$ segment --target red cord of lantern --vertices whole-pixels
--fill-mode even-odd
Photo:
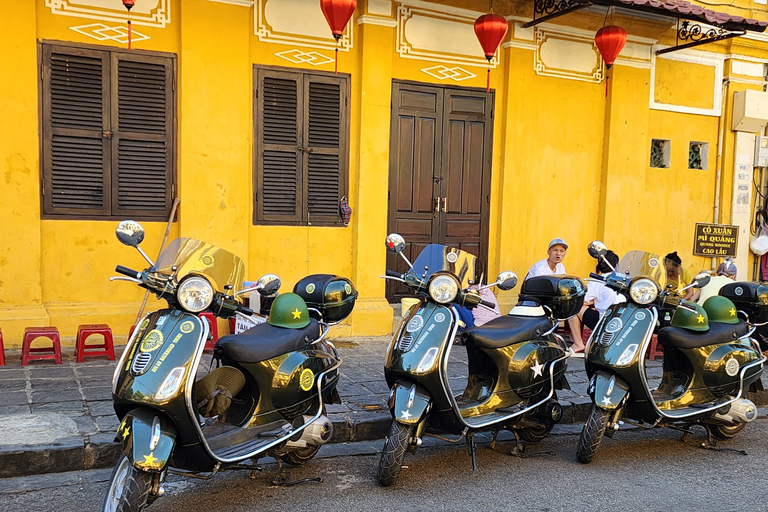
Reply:
[[[335,51],[335,65],[334,72],[337,73],[338,67],[338,44],[345,28],[356,8],[357,0],[320,0],[320,6],[335,39],[337,45]]]
[[[625,44],[627,39],[627,33],[622,27],[610,25],[599,29],[595,36],[595,43],[606,65],[608,71],[612,66]],[[606,98],[608,94],[608,82],[609,78],[606,74]]]
[[[507,32],[508,26],[506,19],[503,16],[495,14],[486,14],[477,18],[474,24],[474,29],[477,37],[483,49],[485,56],[488,61],[486,93],[490,91],[490,63]]]
[[[128,49],[130,50],[132,47],[132,29],[130,17],[130,9],[135,5],[135,0],[122,0],[123,5],[125,6],[129,14],[129,18],[127,22],[128,26]]]

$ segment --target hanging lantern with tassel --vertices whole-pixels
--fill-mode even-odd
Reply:
[[[477,37],[483,49],[485,56],[488,61],[487,82],[486,92],[490,91],[490,63],[507,32],[508,26],[506,19],[503,16],[495,14],[486,14],[477,18],[474,24],[474,29]]]
[[[627,33],[622,27],[610,25],[602,28],[595,34],[595,43],[606,65],[606,69],[610,69],[626,43],[627,37]],[[608,77],[606,74],[606,98],[608,91]]]
[[[338,67],[338,44],[345,28],[356,8],[357,0],[320,0],[320,6],[335,39],[337,46],[335,50],[335,65],[334,72],[337,73]]]
[[[128,26],[128,49],[130,50],[132,47],[132,29],[130,15],[130,9],[135,5],[135,0],[122,0],[123,4],[128,11],[129,15],[129,18],[127,22]]]

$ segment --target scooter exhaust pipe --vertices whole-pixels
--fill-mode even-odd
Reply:
[[[713,418],[731,423],[747,423],[753,421],[757,416],[757,409],[754,403],[749,400],[742,398],[730,404],[728,410],[724,412],[718,412]]]
[[[325,444],[332,438],[333,432],[333,426],[331,422],[325,415],[322,415],[303,430],[297,439],[292,438],[286,443],[286,447],[293,447],[302,448],[308,446],[316,446]],[[304,422],[310,421],[313,416],[303,415]]]

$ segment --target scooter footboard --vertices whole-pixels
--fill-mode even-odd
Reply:
[[[590,396],[594,404],[603,409],[608,410],[616,410],[623,402],[629,391],[629,384],[621,378],[613,374],[603,371],[597,371],[595,374],[589,387]]]
[[[432,398],[426,388],[419,384],[400,380],[396,382],[393,386],[388,404],[391,414],[398,422],[408,425],[417,424],[431,408]]]
[[[132,410],[125,415],[117,431],[118,441],[122,443],[125,454],[134,466],[138,469],[149,472],[159,472],[166,466],[175,445],[177,430],[173,422],[163,414],[153,410],[142,408]]]

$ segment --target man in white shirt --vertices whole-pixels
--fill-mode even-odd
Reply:
[[[708,284],[697,291],[699,295],[696,300],[699,304],[703,304],[709,297],[718,295],[721,288],[726,285],[736,280],[737,270],[736,266],[729,257],[724,262],[719,265],[716,272],[716,276],[711,277]]]
[[[525,280],[535,276],[548,275],[563,275],[567,273],[562,262],[565,256],[568,246],[566,242],[561,238],[555,238],[549,242],[548,251],[548,258],[539,261],[530,268],[525,278]],[[575,316],[568,319],[568,323],[571,335],[572,350],[576,353],[582,353],[585,347],[581,337],[581,329],[580,320]]]

